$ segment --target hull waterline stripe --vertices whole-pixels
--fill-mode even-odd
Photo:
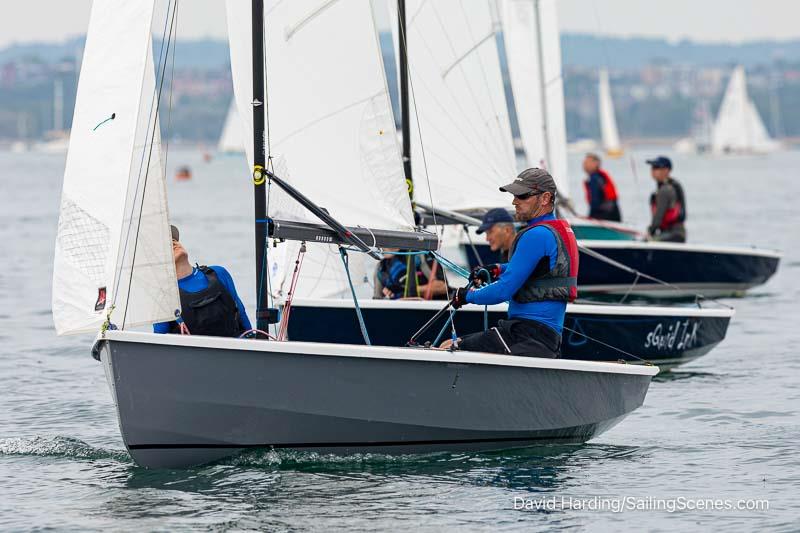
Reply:
[[[168,449],[227,449],[250,448],[321,448],[368,447],[430,445],[449,444],[463,444],[501,442],[511,442],[569,440],[579,439],[577,436],[532,436],[528,437],[510,437],[475,439],[398,441],[327,443],[287,443],[235,444],[144,444],[127,445],[128,449],[133,450]]]

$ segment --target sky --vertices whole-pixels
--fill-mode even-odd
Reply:
[[[796,0],[557,0],[559,8],[559,25],[562,32],[591,33],[625,37],[638,36],[660,37],[675,41],[687,39],[703,42],[729,42],[733,43],[769,39],[800,39],[800,1]],[[0,20],[0,48],[12,43],[37,41],[56,42],[85,33],[87,27],[91,0],[27,0],[7,5]],[[181,4],[179,36],[183,38],[226,37],[224,0],[183,0]]]

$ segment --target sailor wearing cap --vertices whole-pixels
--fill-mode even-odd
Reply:
[[[686,201],[683,188],[679,182],[671,176],[672,164],[670,159],[662,156],[646,161],[651,167],[651,174],[657,185],[657,189],[650,197],[650,203],[652,219],[647,231],[649,239],[661,241],[680,242],[686,242],[686,232],[684,224],[686,217]]]
[[[485,233],[486,240],[492,252],[498,253],[503,262],[507,262],[509,252],[516,235],[516,230],[513,218],[507,209],[503,208],[496,208],[488,211],[485,215],[481,223],[476,232],[478,235]]]
[[[506,263],[475,268],[471,279],[486,283],[480,288],[467,291],[460,287],[453,299],[455,309],[467,303],[486,305],[508,302],[508,320],[500,320],[497,326],[485,332],[473,333],[453,341],[447,341],[439,347],[507,354],[554,358],[560,355],[561,335],[567,302],[573,301],[577,294],[578,252],[576,239],[568,223],[555,217],[556,185],[551,175],[543,169],[531,168],[522,172],[513,183],[504,186],[499,189],[512,194],[516,220],[527,224],[515,237],[510,248],[510,260]]]
[[[220,266],[192,266],[188,259],[188,253],[181,243],[178,228],[173,225],[171,231],[173,252],[181,304],[180,321],[156,323],[153,327],[155,333],[188,333],[194,335],[237,337],[252,328],[243,305],[237,293],[232,277],[226,269]]]

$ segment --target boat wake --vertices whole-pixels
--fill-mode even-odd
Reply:
[[[131,462],[130,456],[124,450],[112,450],[94,447],[78,439],[64,436],[46,437],[37,436],[29,438],[12,437],[8,438],[0,438],[0,455],[43,456],[93,460],[102,459],[110,459],[127,463]]]

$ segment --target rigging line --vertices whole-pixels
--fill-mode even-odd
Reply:
[[[423,141],[419,115],[413,80],[410,69],[410,62],[406,61],[406,71],[410,94],[413,106],[418,139],[419,139],[420,151],[423,162],[423,166],[431,207],[431,212],[434,226],[438,226],[434,199],[431,185],[426,152]],[[399,46],[403,47],[407,58],[408,56],[408,51],[406,31],[401,27],[398,31],[400,38]],[[448,300],[452,298],[446,268],[442,271],[445,284],[445,289]],[[443,228],[438,231],[438,235],[441,241],[444,230]],[[453,334],[455,334],[455,329],[453,325]],[[398,5],[398,14],[400,5]]]
[[[144,168],[144,182],[142,186],[142,193],[139,205],[139,214],[136,224],[136,236],[133,243],[133,251],[131,259],[130,275],[128,279],[128,288],[125,300],[125,310],[122,315],[121,329],[125,329],[125,321],[128,315],[128,303],[131,297],[131,288],[133,284],[133,274],[136,264],[136,253],[139,248],[139,233],[142,227],[142,217],[144,209],[144,201],[147,190],[148,177],[150,176],[150,164],[152,160],[156,134],[160,134],[158,119],[158,111],[161,105],[161,96],[164,91],[164,82],[166,78],[167,64],[170,46],[173,41],[172,31],[177,13],[173,6],[171,19],[169,25],[169,31],[166,36],[167,42],[163,58],[159,56],[159,68],[156,72],[156,78],[157,84],[148,116],[148,127],[147,131],[150,136],[150,141],[145,143],[145,148],[149,146],[147,153],[147,166],[139,168],[139,178],[141,178],[142,168]],[[167,18],[169,18],[169,7],[173,5],[171,0],[167,10]],[[157,157],[161,158],[161,149],[159,145]],[[151,119],[153,126],[153,132],[149,133]],[[151,106],[155,100],[155,109]],[[137,179],[137,188],[138,190],[139,179]],[[130,235],[130,228],[127,233]],[[135,204],[131,209],[135,209]],[[175,5],[177,8],[177,0]]]
[[[612,259],[605,255],[583,245],[579,245],[579,251],[584,253],[600,261],[608,264],[626,272],[637,276],[634,283],[638,282],[638,278],[642,277],[678,291],[685,290],[680,287],[635,269]],[[706,297],[700,294],[698,294],[702,299],[713,302],[721,306],[729,309],[733,309],[733,307],[715,299]]]
[[[339,251],[343,264],[352,297],[362,335],[366,345],[371,345],[371,343],[362,313],[351,277],[349,266],[349,258],[345,249],[339,246]]]
[[[168,165],[169,145],[171,134],[171,123],[172,101],[174,85],[175,59],[176,53],[178,28],[177,21],[178,21],[177,14],[179,4],[179,0],[175,0],[175,11],[176,15],[174,29],[174,43],[173,48],[171,69],[169,90],[168,109],[168,119],[166,135],[166,142],[161,142],[166,145],[163,150],[164,154],[164,162],[162,171],[166,180],[166,174]]]
[[[422,84],[421,88],[431,95],[432,100],[438,107],[439,114],[447,118],[450,122],[452,126],[465,141],[465,142],[471,146],[476,153],[482,153],[485,149],[485,142],[480,139],[476,139],[471,136],[471,132],[476,132],[484,130],[489,121],[479,113],[483,106],[476,105],[473,109],[467,110],[458,102],[456,103],[460,112],[460,116],[467,122],[469,127],[465,130],[442,103],[435,97],[435,93],[428,88],[424,80],[419,80]],[[420,35],[420,43],[425,46],[429,56],[436,57],[435,51],[425,39],[424,35]],[[477,167],[481,165],[483,159],[477,158],[473,164]],[[462,153],[462,157],[470,160],[470,156]],[[451,135],[442,135],[442,138],[448,140]],[[442,32],[446,31],[446,27],[440,23],[442,27]],[[409,73],[411,67],[409,62]],[[474,113],[477,108],[478,113]],[[430,128],[434,127],[428,124]],[[448,144],[453,144],[448,141]]]
[[[606,69],[610,66],[610,58],[606,41],[601,31],[602,27],[600,23],[600,18],[596,0],[592,0],[593,16],[596,28],[596,32],[599,36],[601,44],[601,48],[604,61],[604,65]]]
[[[170,19],[169,14],[170,7],[173,5],[171,0],[167,6],[167,15],[164,20],[164,28],[161,35],[161,47],[158,54],[158,65],[156,69],[156,74],[163,70],[162,65],[166,68],[166,57],[164,54],[164,45],[167,44],[167,55],[169,52],[169,41],[167,37],[172,33],[172,26],[168,24]],[[145,156],[145,149],[142,152],[142,159],[139,164],[139,171],[136,180],[136,188],[131,205],[131,220],[136,209],[136,200],[139,193],[139,184],[142,178],[142,172]],[[161,94],[158,88],[154,87],[147,118],[147,127],[146,132],[150,132],[150,125],[153,118],[153,102],[155,99],[156,105],[156,111],[158,106],[158,100]],[[122,248],[122,261],[124,262],[128,252],[128,245],[131,233],[129,226],[125,232],[125,242]],[[118,276],[114,289],[112,308],[115,307],[119,286],[122,281],[122,276]],[[134,250],[134,258],[131,262],[131,273],[128,283],[128,294],[127,298],[130,298],[130,284],[133,277],[133,267],[135,259],[135,247]],[[127,304],[124,315],[123,313],[122,324],[124,328],[127,311]],[[151,46],[148,42],[148,53],[152,53]],[[147,174],[145,171],[145,187],[147,183]],[[142,204],[144,201],[144,189],[142,192]],[[141,210],[139,216],[139,222],[141,225]],[[148,168],[150,164],[150,160],[148,157]],[[169,25],[169,33],[166,32]],[[155,135],[155,126],[153,130]],[[152,154],[152,145],[150,151]]]
[[[566,330],[574,334],[580,335],[590,341],[595,342],[605,347],[610,348],[622,354],[626,355],[635,359],[643,362],[651,366],[657,366],[650,361],[612,345],[604,342],[600,340],[589,336],[582,332],[577,331],[570,328],[566,326],[561,326]]]

